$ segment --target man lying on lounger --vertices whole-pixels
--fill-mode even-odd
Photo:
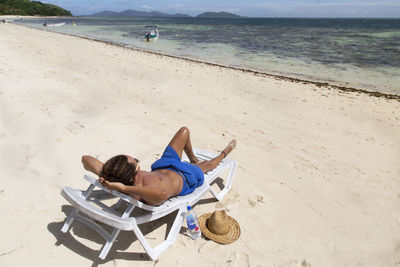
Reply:
[[[204,173],[214,169],[236,146],[236,140],[232,140],[224,150],[216,157],[210,160],[200,162],[194,155],[190,139],[190,133],[188,128],[182,127],[171,140],[160,159],[153,163],[151,167],[151,172],[140,170],[139,160],[127,155],[120,155],[112,157],[105,164],[91,156],[86,155],[82,157],[82,162],[85,169],[94,173],[100,177],[99,180],[103,186],[111,190],[117,190],[129,195],[150,205],[159,205],[171,197],[187,195],[193,192],[197,187],[202,185],[204,180]],[[191,163],[181,162],[182,154],[184,150]]]

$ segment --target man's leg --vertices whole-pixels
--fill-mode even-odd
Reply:
[[[221,153],[221,154],[214,158],[210,160],[201,162],[197,164],[196,165],[202,169],[203,173],[206,173],[214,169],[215,169],[222,160],[236,147],[236,140],[232,140],[227,146]]]
[[[191,163],[197,163],[198,161],[193,152],[190,137],[190,132],[188,128],[186,127],[181,127],[175,135],[171,140],[168,145],[172,147],[177,153],[180,158],[182,158],[182,154],[184,150],[186,153]]]

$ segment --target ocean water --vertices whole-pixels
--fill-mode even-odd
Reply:
[[[58,27],[47,27],[48,30],[82,36],[175,56],[268,73],[322,82],[327,82],[331,84],[400,95],[400,19],[332,19],[314,18],[310,19],[290,18],[251,18],[229,19],[171,18],[106,18],[76,17],[74,18],[38,19],[22,19],[14,22],[37,28],[43,28],[43,22],[54,23],[66,22],[66,25]],[[143,42],[142,38],[146,30],[144,25],[158,25],[160,33],[159,40],[151,43]]]

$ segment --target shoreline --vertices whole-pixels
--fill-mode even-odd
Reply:
[[[314,85],[318,87],[324,87],[329,90],[337,90],[343,92],[350,92],[362,94],[365,94],[379,98],[392,99],[396,100],[400,102],[400,91],[399,95],[395,94],[387,93],[365,89],[360,88],[336,85],[329,82],[322,82],[293,77],[270,73],[226,65],[204,61],[182,57],[166,54],[159,52],[151,51],[136,47],[121,44],[110,41],[101,40],[81,35],[50,31],[50,32],[58,34],[66,35],[102,43],[118,47],[129,49],[136,51],[172,58],[183,60],[189,62],[197,63],[224,68],[226,69],[230,69],[253,74],[257,76],[266,77],[271,77],[280,80],[288,81],[296,83],[309,84]],[[33,27],[28,25],[17,24],[13,23],[14,25],[26,27],[42,31],[46,31],[46,30],[38,28]]]

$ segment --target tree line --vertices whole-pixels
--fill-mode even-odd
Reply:
[[[64,9],[55,5],[43,3],[39,1],[21,0],[0,0],[0,15],[27,15],[34,16],[32,15],[51,16],[72,16],[71,12]]]

